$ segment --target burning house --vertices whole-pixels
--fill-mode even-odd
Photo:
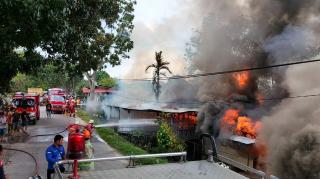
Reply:
[[[157,119],[161,118],[167,121],[170,126],[172,126],[177,135],[184,139],[190,138],[194,136],[195,129],[197,117],[197,113],[198,109],[194,108],[171,108],[167,106],[161,106],[149,105],[145,104],[141,106],[140,105],[132,106],[106,106],[106,120],[110,121],[125,122],[138,122],[142,124],[145,122],[152,122],[156,123]],[[137,126],[124,127],[120,127],[117,131],[124,132],[128,132],[138,130],[143,130],[144,133],[152,132],[155,133],[157,129],[157,126],[141,126],[137,125]]]

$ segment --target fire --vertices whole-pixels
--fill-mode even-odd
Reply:
[[[171,115],[171,117],[173,121],[173,122],[177,124],[178,128],[182,129],[186,129],[193,126],[197,123],[197,114],[195,112],[192,112],[188,113],[175,113]]]
[[[234,109],[229,109],[227,110],[226,110],[225,114],[222,119],[221,124],[223,130],[227,130],[237,135],[244,136],[249,138],[253,138],[253,139],[257,137],[257,134],[261,128],[261,122],[253,122],[251,118],[244,116],[239,116],[239,112],[241,111]]]
[[[236,81],[236,85],[239,89],[243,90],[242,89],[246,88],[249,83],[250,75],[248,71],[242,71],[244,72],[235,73],[232,75],[233,77]]]
[[[237,125],[235,131],[236,134],[242,136],[244,136],[250,138],[256,138],[257,134],[257,131],[260,130],[261,126],[261,123],[259,122],[253,122],[250,118],[242,116],[237,118]]]
[[[224,118],[223,116],[222,123],[224,124],[231,125],[235,125],[236,123],[236,119],[240,116],[238,115],[239,111],[240,110],[232,109],[228,109],[225,113]]]

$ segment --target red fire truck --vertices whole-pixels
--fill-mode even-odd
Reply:
[[[64,97],[59,95],[49,95],[48,98],[49,102],[52,106],[52,112],[59,112],[63,113],[65,109],[66,103],[66,101]]]
[[[16,108],[16,112],[21,113],[21,114],[25,111],[26,111],[29,117],[29,123],[36,124],[36,121],[40,119],[40,107],[39,109],[40,103],[40,98],[39,94],[35,94],[27,93],[28,94],[20,93],[16,93],[12,98],[12,103]]]
[[[56,113],[58,112],[63,113],[65,109],[66,103],[66,91],[61,88],[50,88],[52,89],[48,89],[48,98],[49,102],[52,106],[52,112]]]

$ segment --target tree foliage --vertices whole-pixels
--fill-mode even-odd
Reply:
[[[73,92],[73,89],[82,81],[83,77],[82,75],[72,75],[72,76],[66,71],[62,68],[51,63],[46,65],[45,65],[38,70],[37,74],[29,74],[29,75],[18,73],[11,81],[11,90],[12,92],[23,91],[27,91],[27,89],[33,87],[37,87],[45,89],[45,90],[49,88],[60,87],[65,89],[70,92]]]
[[[129,50],[133,48],[133,43],[130,38],[133,27],[132,21],[134,17],[133,14],[135,0],[89,0],[70,1],[60,0],[2,0],[0,3],[0,64],[0,94],[8,90],[10,81],[18,72],[35,73],[40,64],[47,64],[48,60],[55,61],[60,61],[63,68],[72,74],[77,74],[92,70],[97,70],[102,68],[105,63],[113,65],[119,65],[122,59],[127,58]],[[22,58],[14,51],[19,48],[24,50],[24,55]]]
[[[117,86],[117,83],[115,79],[111,78],[109,74],[106,72],[101,70],[96,73],[96,77],[98,85],[101,86],[108,88],[112,88]]]
[[[153,75],[153,79],[152,83],[153,87],[153,90],[155,94],[156,100],[158,100],[161,92],[160,80],[161,76],[166,76],[166,73],[161,71],[168,71],[171,75],[172,73],[168,66],[170,63],[166,61],[163,61],[162,55],[162,51],[159,52],[155,52],[155,57],[156,63],[150,65],[145,69],[146,73],[150,68],[154,68]]]

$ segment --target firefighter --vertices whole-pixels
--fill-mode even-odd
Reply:
[[[94,151],[93,146],[90,140],[91,138],[91,134],[89,130],[85,128],[83,131],[83,135],[85,139],[85,158],[87,159],[91,159],[95,156],[93,156]],[[94,162],[82,162],[84,163],[79,163],[79,166],[80,170],[94,170]]]
[[[66,101],[66,105],[64,110],[66,110],[64,112],[65,116],[69,116],[70,108],[70,101],[68,98]]]
[[[88,129],[91,134],[92,135],[94,128],[94,120],[90,120],[88,124],[86,125],[86,129]]]
[[[75,101],[71,96],[69,101],[70,101],[69,107],[70,117],[75,117],[75,105],[76,105]]]

